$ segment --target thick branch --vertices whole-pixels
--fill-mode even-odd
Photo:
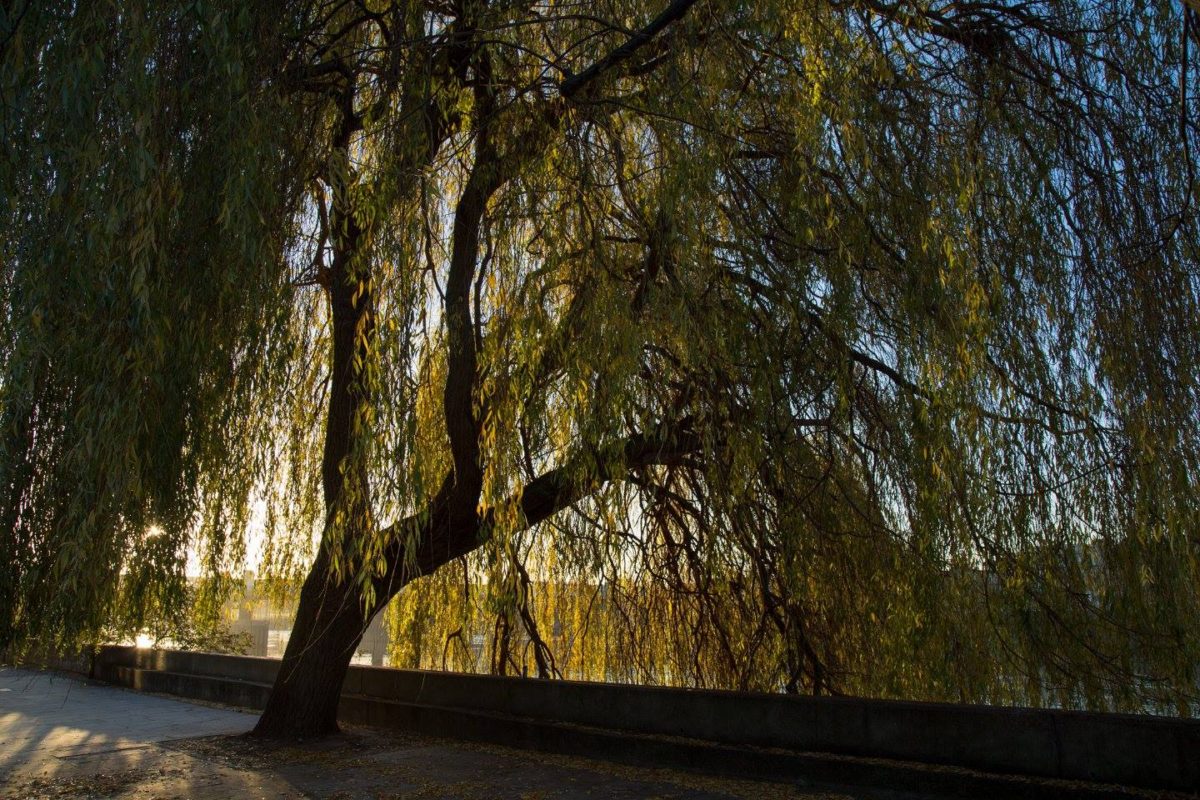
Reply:
[[[332,177],[333,193],[331,222],[333,255],[327,291],[333,328],[332,344],[333,359],[326,430],[323,453],[322,476],[326,512],[331,513],[342,494],[345,483],[344,464],[352,449],[354,417],[367,399],[357,366],[366,363],[374,334],[375,317],[373,292],[359,286],[370,281],[370,276],[363,273],[363,262],[359,255],[364,233],[356,218],[350,194],[354,178],[349,169],[348,147],[352,136],[361,127],[353,109],[354,95],[348,90],[342,100],[342,118],[334,143],[334,151],[344,164]]]
[[[476,89],[476,102],[480,115],[476,137],[475,156],[470,175],[455,210],[449,271],[446,287],[445,306],[448,341],[448,370],[443,399],[445,420],[453,458],[454,484],[451,500],[452,524],[462,525],[474,517],[482,482],[479,443],[480,423],[474,407],[477,361],[476,342],[470,295],[479,257],[482,220],[491,197],[505,181],[499,156],[491,140],[491,129],[494,122],[494,99],[490,88],[482,86]],[[477,69],[486,74],[486,57],[481,52],[477,58]]]
[[[623,477],[631,471],[650,466],[676,464],[689,455],[698,452],[702,444],[698,435],[687,426],[664,426],[654,434],[638,434],[601,451],[597,470],[586,483],[580,484],[572,480],[578,469],[572,466],[559,467],[541,475],[525,486],[519,496],[525,528],[532,527],[591,494],[606,483]],[[489,510],[482,521],[484,530],[492,524],[494,510]]]
[[[337,91],[352,83],[355,77],[354,72],[344,59],[335,57],[316,64],[291,66],[283,71],[282,84],[285,92],[297,91],[320,92]]]
[[[570,75],[560,83],[559,90],[562,97],[571,99],[604,74],[620,66],[653,40],[655,36],[672,23],[684,17],[697,0],[675,0],[667,8],[642,29],[633,33],[628,40],[601,59],[578,74]]]
[[[521,530],[532,527],[589,496],[607,483],[622,479],[641,468],[678,464],[702,448],[701,437],[685,422],[661,425],[653,432],[635,434],[601,448],[592,455],[597,469],[589,475],[581,462],[569,463],[543,473],[515,493],[504,505],[519,504],[522,516]],[[473,526],[452,525],[444,500],[436,500],[422,513],[397,522],[383,534],[395,542],[389,553],[388,572],[376,580],[377,602],[382,605],[411,580],[431,573],[441,566],[476,549],[488,541],[495,523],[497,507],[484,511]]]

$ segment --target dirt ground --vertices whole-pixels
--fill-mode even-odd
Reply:
[[[628,768],[604,762],[365,728],[349,728],[340,735],[318,741],[276,745],[245,737],[257,714],[225,706],[127,690],[49,671],[0,667],[0,799],[67,798],[319,798],[331,800],[478,799],[564,800],[571,798],[654,798],[686,800],[725,798],[832,798],[840,796],[807,792],[794,785],[740,780],[719,780],[675,771]]]
[[[358,728],[321,742],[273,745],[239,736],[224,735],[172,740],[104,752],[82,753],[64,757],[49,770],[0,781],[0,797],[57,800],[92,798],[137,798],[141,800],[176,798],[317,798],[328,800],[489,800],[500,797],[524,800],[558,800],[590,798],[688,800],[800,798],[826,800],[847,796],[809,792],[784,784],[718,779],[673,771],[632,768],[594,761]]]

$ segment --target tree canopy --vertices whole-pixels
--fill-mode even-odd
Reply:
[[[267,571],[309,577],[313,601],[333,584],[368,616],[398,593],[408,657],[426,666],[470,613],[496,620],[491,668],[739,688],[1196,713],[1200,659],[1200,371],[1194,21],[1179,3],[1124,0],[692,0],[564,2],[350,0],[98,2],[4,0],[0,23],[0,646],[83,642],[117,618],[133,625],[184,594],[190,552],[211,576],[240,571],[252,531],[265,530]],[[581,650],[591,619],[604,635],[600,653]]]

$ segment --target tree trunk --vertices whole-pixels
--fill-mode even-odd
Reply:
[[[367,621],[359,591],[354,583],[345,584],[333,583],[327,557],[322,550],[303,586],[290,639],[267,705],[252,735],[271,738],[303,738],[324,736],[338,731],[337,714],[342,686],[353,654],[364,633]]]
[[[342,170],[327,178],[334,189],[330,212],[333,259],[325,286],[332,324],[332,359],[322,467],[322,486],[328,525],[332,525],[340,510],[355,528],[342,532],[349,538],[373,529],[369,485],[363,465],[352,458],[355,442],[362,435],[354,421],[369,404],[370,387],[364,384],[363,369],[370,362],[375,334],[375,292],[370,287],[370,272],[358,258],[365,232],[355,215],[349,188],[355,180],[348,156],[351,138],[361,127],[361,120],[356,114],[353,82],[340,93],[341,119],[333,149],[342,159]],[[302,589],[290,639],[268,703],[253,733],[258,736],[286,738],[315,737],[337,732],[337,714],[343,682],[351,659],[368,623],[361,590],[352,577],[338,576],[330,567],[328,530]]]

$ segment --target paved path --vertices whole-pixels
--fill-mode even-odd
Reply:
[[[230,709],[210,707],[88,683],[55,673],[0,667],[0,776],[53,773],[65,760],[82,755],[93,755],[130,750],[173,739],[243,732],[253,725],[255,717]]]
[[[0,667],[0,800],[79,800],[90,798],[224,800],[228,798],[322,798],[326,800],[491,800],[508,797],[517,800],[709,800],[846,797],[805,791],[794,785],[706,778],[672,771],[626,768],[600,762],[360,728],[321,741],[292,745],[265,744],[233,735],[251,728],[256,717],[248,713],[94,684],[57,674]]]

